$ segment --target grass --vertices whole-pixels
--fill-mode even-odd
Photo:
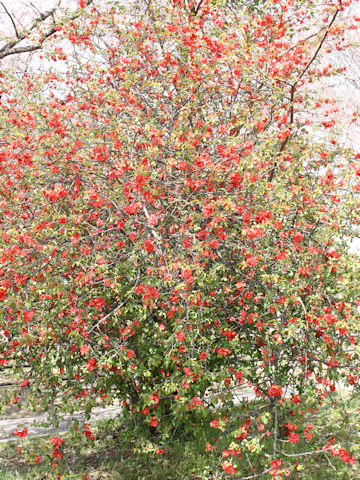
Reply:
[[[129,445],[124,443],[119,432],[126,427],[120,420],[113,422],[109,421],[99,423],[95,428],[96,438],[90,445],[78,443],[74,445],[71,453],[67,455],[67,460],[74,474],[68,474],[64,477],[68,480],[81,478],[80,472],[86,472],[90,480],[106,480],[140,480],[197,479],[200,471],[206,472],[208,459],[204,449],[200,453],[198,446],[190,443],[182,442],[175,443],[166,455],[150,455],[137,452],[135,444]],[[0,444],[0,480],[43,480],[53,477],[48,476],[49,468],[46,464],[27,464],[17,453],[12,443]],[[50,444],[48,436],[43,438],[23,442],[25,448],[30,445],[35,450],[45,450]],[[109,439],[110,431],[113,437]],[[144,443],[146,449],[146,439]]]
[[[211,480],[223,478],[221,453],[228,445],[228,441],[222,445],[220,440],[217,449],[220,455],[212,456],[206,450],[204,441],[185,435],[181,438],[169,444],[164,455],[144,453],[152,438],[144,434],[141,445],[126,440],[134,430],[123,418],[104,420],[91,427],[96,438],[91,442],[85,442],[81,439],[68,441],[66,460],[72,473],[66,473],[63,480],[81,480],[83,471],[87,473],[89,480]],[[357,465],[352,467],[337,457],[322,454],[298,457],[303,469],[289,475],[288,480],[360,480],[360,471]],[[12,442],[0,444],[0,480],[43,480],[57,478],[49,473],[49,465],[45,462],[27,463],[23,455],[17,455],[17,445]],[[360,444],[358,414],[359,399],[354,399],[350,406],[356,423],[350,433],[341,414],[334,412],[330,416],[327,408],[317,417],[317,432],[335,432],[346,444],[346,448],[352,445],[354,449],[353,454],[359,453]],[[52,447],[48,436],[22,441],[23,451],[47,451],[50,457]],[[293,454],[308,449],[304,443],[291,446]],[[315,423],[315,418],[310,413],[303,421],[307,423]],[[241,465],[237,475],[228,478],[241,478],[249,472],[240,472]],[[142,434],[138,431],[138,438]],[[65,443],[67,435],[64,435]]]

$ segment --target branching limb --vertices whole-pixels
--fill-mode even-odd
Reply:
[[[54,16],[60,5],[60,0],[58,0],[55,6],[51,9],[45,12],[40,12],[38,17],[34,19],[31,25],[27,28],[19,32],[13,18],[6,8],[2,1],[1,4],[10,18],[16,33],[16,38],[8,42],[0,48],[0,60],[11,55],[36,51],[41,49],[44,42],[57,31],[57,25],[55,24],[49,29],[46,32],[42,33],[36,44],[34,43],[30,45],[18,45],[32,33],[34,32],[39,25],[44,23],[49,18]],[[80,7],[69,19],[73,20],[79,16],[82,10]],[[88,6],[93,3],[93,0],[86,0],[86,5]],[[60,26],[61,21],[56,23]]]

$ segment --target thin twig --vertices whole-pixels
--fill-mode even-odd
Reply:
[[[12,16],[7,9],[4,3],[2,2],[0,2],[5,11],[9,17],[10,19],[12,24],[15,31],[16,36],[19,40],[19,34],[16,25]]]

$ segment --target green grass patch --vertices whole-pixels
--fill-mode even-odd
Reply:
[[[206,478],[206,472],[210,473],[208,464],[209,456],[204,448],[194,442],[182,441],[173,442],[163,455],[145,453],[149,446],[150,439],[145,435],[142,443],[130,443],[124,442],[122,432],[133,427],[118,419],[114,421],[100,421],[93,430],[95,434],[95,440],[91,442],[78,442],[67,448],[66,460],[72,472],[65,475],[66,480],[80,479],[85,471],[91,480],[105,479],[118,480],[150,480],[189,479]],[[17,442],[0,443],[0,480],[42,480],[54,477],[49,474],[49,465],[42,462],[35,464],[26,462],[17,452]],[[22,442],[24,449],[28,447],[36,451],[43,451],[49,448],[50,441],[49,437],[43,437],[36,439],[32,439]],[[68,435],[63,435],[65,442]],[[145,452],[140,452],[142,445]],[[200,471],[203,475],[199,476]]]
[[[67,480],[80,480],[85,472],[90,480],[213,480],[225,478],[220,464],[225,460],[221,458],[221,452],[230,445],[226,435],[216,445],[216,455],[207,452],[204,439],[185,434],[176,440],[170,439],[164,450],[164,455],[160,455],[150,451],[153,440],[149,433],[121,418],[99,421],[91,426],[95,439],[87,442],[84,437],[72,439],[69,434],[64,434],[64,451],[68,470],[62,479]],[[18,446],[23,444],[23,451],[47,452],[50,458],[52,447],[49,436],[26,440],[0,444],[0,480],[43,480],[56,478],[55,473],[50,473],[49,463],[43,460],[38,463],[30,462],[31,458],[17,453]],[[324,439],[324,434],[335,435],[345,448],[356,458],[360,445],[358,412],[359,400],[355,398],[347,402],[349,417],[343,416],[341,404],[338,412],[329,410],[326,405],[317,415],[309,413],[300,417],[304,423],[313,423],[318,436]],[[301,464],[301,469],[290,474],[289,480],[354,480],[360,477],[359,465],[352,466],[342,461],[338,456],[332,457],[329,453],[305,455],[292,458]],[[295,455],[311,449],[303,437],[298,444],[290,445],[286,444],[288,453]],[[239,462],[237,474],[230,478],[241,478],[249,474],[249,470],[244,460],[245,469],[241,470],[243,462]],[[264,466],[254,460],[253,464],[260,472]],[[214,436],[214,429],[209,428],[209,438]],[[258,454],[263,460],[266,449]],[[136,443],[129,439],[138,438]],[[65,459],[58,461],[64,465]]]

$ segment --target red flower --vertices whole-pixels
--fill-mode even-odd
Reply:
[[[257,122],[256,127],[258,131],[259,132],[263,131],[265,127],[265,123],[263,122]]]
[[[308,424],[304,431],[304,435],[307,440],[311,440],[312,438],[311,429],[314,428],[314,425],[310,424]]]
[[[155,226],[158,222],[159,221],[157,216],[155,214],[151,214],[148,219],[148,224],[151,226]]]
[[[196,407],[196,405],[203,406],[203,402],[197,397],[193,397],[189,403],[188,406],[189,410],[190,410]]]
[[[149,253],[155,251],[155,245],[151,239],[146,239],[144,245],[145,250]]]
[[[294,243],[297,244],[301,241],[303,240],[303,235],[299,232],[295,232],[293,235]]]
[[[293,432],[289,435],[289,437],[288,438],[290,443],[298,443],[299,441],[299,435],[297,433]]]
[[[231,350],[230,350],[226,348],[221,347],[217,352],[220,356],[224,356],[224,357],[230,354],[231,354]]]
[[[90,371],[92,371],[96,369],[97,367],[96,359],[94,358],[92,358],[88,360],[87,365],[87,369]]]
[[[21,383],[20,388],[24,388],[29,384],[29,380],[27,379],[26,379]]]
[[[264,19],[268,25],[274,24],[273,23],[273,19],[271,15],[272,14],[267,14],[264,18]]]
[[[151,422],[150,421],[150,426],[155,427],[157,427],[158,423],[157,417],[155,416],[153,416]]]
[[[272,468],[270,471],[270,475],[274,477],[279,473],[279,470],[282,463],[281,459],[277,459],[272,461],[271,460],[270,464]]]
[[[281,397],[283,393],[282,387],[279,385],[271,385],[268,390],[268,393],[270,397]]]
[[[131,359],[133,357],[134,353],[134,351],[132,350],[128,350],[126,355],[127,357],[127,358]]]
[[[0,300],[2,300],[6,297],[7,289],[6,287],[1,287],[0,290]]]
[[[155,403],[153,404],[158,404],[159,402],[159,398],[157,394],[152,394],[154,395],[150,395],[149,400],[153,402]]]
[[[177,332],[176,336],[177,336],[178,341],[183,342],[185,339],[185,334],[184,332],[180,330],[181,331]]]
[[[83,432],[86,437],[92,440],[96,439],[95,438],[90,429],[90,428],[89,424],[85,424],[84,427],[84,432]]]
[[[51,437],[50,440],[54,448],[58,448],[62,445],[63,441],[62,438],[58,437]]]
[[[55,448],[52,453],[52,454],[55,458],[60,459],[62,458],[62,454]]]
[[[80,351],[81,355],[85,355],[90,349],[91,348],[87,345],[83,345],[80,347]]]
[[[236,473],[237,470],[234,468],[230,462],[224,462],[222,465],[223,471],[232,475]]]
[[[184,277],[188,284],[189,284],[193,283],[195,279],[192,275],[192,273],[191,269],[187,268],[186,268],[182,270],[182,276]]]

